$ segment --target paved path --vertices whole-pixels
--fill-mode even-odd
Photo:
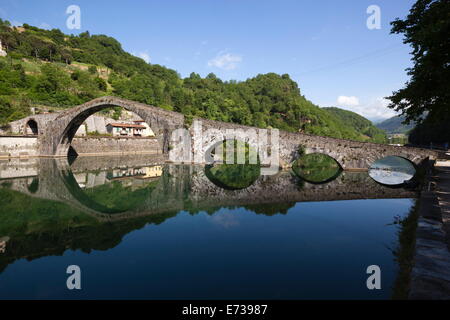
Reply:
[[[414,266],[411,273],[411,288],[409,296],[410,299],[450,299],[450,161],[440,161],[436,163],[436,174],[429,183],[428,188],[422,192],[420,202],[418,224],[416,234],[416,248],[414,262]]]
[[[447,244],[450,251],[450,161],[445,161],[436,163],[436,169],[439,172],[438,177],[436,194],[438,199],[441,210],[442,220],[444,229],[446,233],[447,239]]]

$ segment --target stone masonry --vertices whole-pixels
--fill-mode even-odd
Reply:
[[[9,124],[9,131],[20,134],[26,134],[29,121],[34,120],[38,128],[38,155],[50,157],[66,157],[77,129],[91,115],[103,109],[113,106],[119,106],[138,115],[151,127],[155,134],[162,152],[167,155],[177,142],[172,133],[177,129],[188,129],[191,136],[192,144],[192,153],[200,155],[191,162],[200,163],[205,163],[208,151],[213,145],[217,143],[217,139],[202,137],[201,141],[195,136],[192,124],[187,125],[183,114],[115,97],[102,97],[59,113],[55,113],[35,115],[13,122]],[[279,131],[279,158],[281,167],[289,167],[299,156],[298,150],[301,146],[308,153],[324,153],[335,159],[343,169],[368,169],[373,162],[387,156],[399,156],[409,160],[418,166],[426,159],[434,159],[439,155],[435,151],[417,148],[392,146],[383,144],[369,143],[304,134]],[[230,123],[201,119],[194,119],[201,123],[201,132],[203,136],[208,130],[214,130],[226,136],[227,130],[255,131],[260,132],[261,129]],[[260,158],[264,160],[268,155],[270,142],[258,144]],[[245,141],[251,145],[253,141]]]

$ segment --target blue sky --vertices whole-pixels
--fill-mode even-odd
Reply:
[[[322,107],[337,106],[357,112],[375,121],[395,115],[393,111],[385,107],[386,102],[383,98],[404,85],[408,78],[405,69],[410,66],[410,48],[402,43],[402,36],[390,34],[389,22],[398,17],[404,18],[415,1],[365,0],[281,0],[275,1],[257,0],[207,0],[109,1],[21,0],[2,0],[0,4],[0,18],[9,20],[16,25],[25,23],[46,28],[58,28],[67,33],[77,33],[89,30],[91,34],[106,34],[119,40],[125,50],[157,64],[161,64],[176,70],[184,77],[195,71],[203,76],[211,72],[226,80],[232,79],[241,80],[266,72],[287,73],[298,83],[302,93],[308,99]],[[69,30],[66,25],[67,17],[66,10],[69,5],[78,5],[81,10],[81,30]],[[381,29],[369,30],[365,23],[370,14],[366,12],[369,5],[378,5],[381,10]]]

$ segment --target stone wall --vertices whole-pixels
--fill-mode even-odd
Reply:
[[[157,139],[153,138],[131,138],[109,137],[78,137],[73,139],[72,143],[72,147],[76,150],[79,155],[110,155],[133,154],[161,154],[161,150]],[[39,156],[38,151],[38,136],[0,136],[0,158],[19,158],[35,157]]]
[[[28,137],[24,136],[0,136],[0,158],[17,157],[32,157],[38,155],[38,141],[37,137],[32,136]]]
[[[161,149],[159,146],[158,140],[153,138],[132,138],[110,137],[75,137],[72,142],[72,146],[79,155],[122,154],[128,154],[132,153],[141,154],[157,154],[161,153]]]

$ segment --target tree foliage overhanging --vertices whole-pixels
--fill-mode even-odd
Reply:
[[[412,47],[412,55],[413,67],[407,69],[410,79],[403,88],[395,92],[389,98],[391,102],[390,107],[402,112],[406,117],[406,121],[423,121],[426,114],[429,121],[439,122],[442,116],[447,116],[450,110],[450,92],[449,88],[450,72],[450,0],[417,0],[405,20],[397,19],[392,22],[392,33],[404,35],[404,42]]]
[[[313,134],[364,141],[386,142],[386,137],[367,123],[363,129],[349,125],[334,113],[318,107],[301,95],[298,85],[287,74],[281,75],[270,73],[256,76],[241,82],[233,81],[223,81],[211,73],[204,78],[195,73],[184,79],[174,70],[155,64],[148,64],[143,60],[124,51],[120,43],[113,38],[103,35],[90,35],[88,31],[77,35],[66,35],[57,29],[45,30],[25,24],[21,27],[11,27],[9,22],[0,20],[0,39],[9,56],[0,59],[0,125],[29,115],[30,106],[43,105],[58,108],[65,108],[80,104],[100,96],[113,95],[183,113],[188,118],[199,117],[266,128],[271,127],[294,132],[300,131]]]

